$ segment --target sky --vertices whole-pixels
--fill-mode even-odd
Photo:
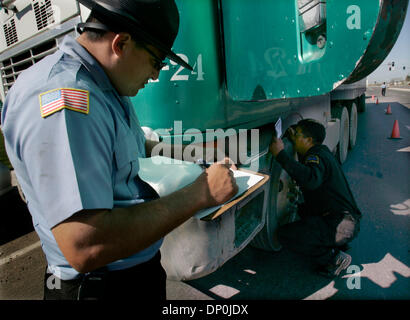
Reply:
[[[394,78],[404,79],[406,75],[410,75],[410,8],[408,8],[405,20],[400,34],[392,50],[383,62],[373,73],[368,76],[369,83],[374,83],[374,81],[382,82],[385,81],[387,82]],[[395,62],[395,70],[389,71],[388,63],[392,63],[390,62]],[[405,66],[407,70],[403,70],[403,66]]]

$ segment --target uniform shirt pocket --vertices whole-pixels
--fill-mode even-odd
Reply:
[[[138,153],[139,147],[134,134],[125,128],[124,127],[120,127],[114,149],[115,164],[114,173],[114,199],[118,200],[129,199],[137,192],[137,188],[134,182],[135,178],[138,174],[139,168]]]

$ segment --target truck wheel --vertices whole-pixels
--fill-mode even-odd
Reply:
[[[362,94],[358,99],[357,111],[361,113],[364,112],[365,112],[366,106],[365,98],[366,100],[365,94]]]
[[[349,142],[349,115],[346,107],[339,105],[332,108],[332,117],[340,120],[340,127],[339,142],[337,147],[336,156],[341,165],[343,164],[347,158]]]
[[[297,192],[295,192],[296,185],[287,173],[281,167],[274,159],[271,170],[270,188],[267,209],[265,225],[261,231],[254,238],[251,243],[252,246],[267,251],[279,251],[281,246],[277,238],[276,231],[279,226],[283,224],[295,221],[297,217],[295,204],[297,197]],[[294,154],[293,145],[286,139],[284,139],[285,149],[289,154]]]
[[[0,196],[4,194],[5,194],[12,189],[11,181],[10,170],[4,165],[0,162]]]
[[[353,102],[349,108],[349,149],[353,149],[354,148],[356,144],[357,134],[357,127],[358,119],[357,106],[355,102]]]

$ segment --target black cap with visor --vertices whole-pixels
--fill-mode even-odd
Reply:
[[[192,71],[192,67],[171,50],[178,32],[179,24],[179,13],[174,0],[79,0],[79,2],[91,10],[92,14],[100,23],[87,22],[78,24],[78,30],[86,28],[117,32],[124,31],[129,33],[136,39],[141,40],[145,43],[152,45],[165,54],[167,58]]]

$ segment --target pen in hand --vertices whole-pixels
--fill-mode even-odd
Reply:
[[[209,168],[211,164],[207,163],[204,159],[198,159],[197,161],[196,159],[196,164],[198,164],[201,168],[205,170],[205,169]]]

